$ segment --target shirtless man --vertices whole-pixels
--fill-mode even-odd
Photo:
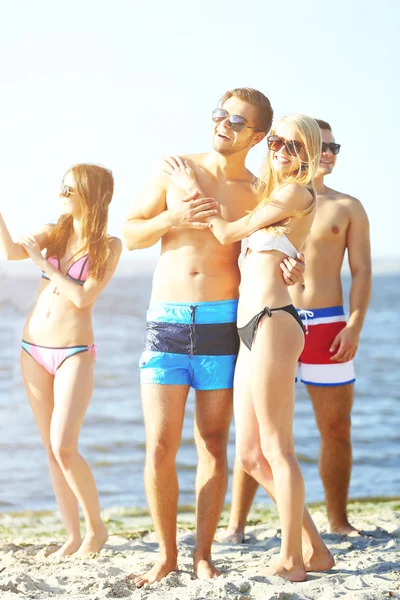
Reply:
[[[352,461],[350,414],[353,402],[355,380],[353,362],[369,301],[371,288],[371,265],[368,218],[362,205],[357,199],[327,187],[324,182],[325,176],[332,173],[341,146],[335,142],[330,125],[324,121],[317,120],[321,129],[323,144],[319,170],[314,180],[317,197],[317,209],[316,216],[304,249],[307,268],[302,280],[290,289],[294,305],[303,309],[301,313],[307,333],[305,347],[300,358],[299,373],[301,381],[307,385],[321,437],[319,469],[324,487],[330,531],[350,535],[359,535],[358,531],[349,523],[347,515],[347,503]],[[224,541],[238,544],[243,541],[247,515],[253,501],[258,485],[253,479],[235,465],[230,520]],[[352,281],[350,293],[350,315],[347,325],[344,318],[342,285],[340,274],[346,248],[347,249]]]
[[[236,319],[239,278],[238,259],[241,243],[222,246],[211,233],[204,219],[215,213],[215,202],[209,198],[196,199],[197,187],[183,192],[160,171],[131,211],[124,227],[124,241],[129,250],[149,247],[162,240],[161,254],[154,273],[151,301],[147,316],[146,345],[140,361],[142,398],[146,433],[145,485],[150,509],[159,542],[159,560],[146,574],[134,578],[137,587],[160,580],[177,567],[176,525],[178,502],[178,485],[175,460],[180,442],[186,401],[190,386],[196,391],[195,439],[198,455],[198,467],[196,481],[196,545],[194,553],[194,570],[199,578],[212,578],[221,574],[211,562],[211,547],[225,496],[227,481],[227,464],[226,449],[232,412],[232,396],[233,374],[238,346]],[[263,139],[270,128],[273,115],[269,100],[260,92],[245,87],[226,92],[213,114],[213,148],[211,152],[184,157],[195,172],[199,186],[208,196],[218,198],[224,217],[232,221],[243,216],[256,205],[257,199],[252,189],[254,177],[244,164],[249,150]],[[285,280],[289,284],[299,280],[305,267],[291,259],[284,259],[281,266]]]

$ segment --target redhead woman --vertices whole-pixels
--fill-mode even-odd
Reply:
[[[280,576],[291,581],[302,581],[306,579],[306,571],[331,569],[334,562],[304,505],[305,497],[303,477],[296,457],[292,430],[294,409],[294,385],[298,358],[304,345],[304,332],[301,318],[292,304],[288,290],[281,277],[280,264],[284,256],[296,257],[305,242],[315,215],[316,197],[312,182],[321,154],[321,134],[317,123],[311,118],[301,115],[291,115],[280,120],[273,128],[267,139],[269,150],[258,184],[259,204],[252,213],[234,222],[227,222],[222,216],[224,207],[216,217],[209,218],[213,233],[223,245],[242,240],[241,284],[238,311],[238,332],[240,339],[240,349],[236,366],[234,384],[234,408],[236,427],[236,450],[241,467],[262,485],[276,503],[281,523],[282,538],[280,554],[272,565],[261,574]],[[189,164],[179,159],[169,158],[164,168],[170,178],[181,185],[185,178],[192,183],[194,176]]]
[[[72,167],[64,176],[61,189],[61,215],[56,225],[46,225],[35,233],[13,241],[0,213],[0,247],[8,260],[18,260],[30,257],[42,272],[37,299],[23,329],[21,357],[22,373],[27,394],[48,458],[51,481],[67,534],[67,540],[54,555],[59,557],[68,555],[83,556],[99,551],[107,540],[108,534],[100,516],[99,499],[93,475],[88,465],[78,450],[78,439],[81,426],[93,392],[93,378],[96,350],[92,325],[92,309],[98,296],[109,282],[116,268],[122,249],[121,241],[107,234],[108,212],[113,193],[114,182],[111,171],[95,165],[79,164]],[[86,536],[81,538],[78,503],[82,509],[86,526]],[[45,258],[41,253],[46,248]]]

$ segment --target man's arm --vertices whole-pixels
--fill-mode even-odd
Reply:
[[[303,276],[305,271],[305,259],[303,253],[298,253],[296,259],[289,257],[284,258],[280,264],[281,269],[283,278],[287,286],[291,286],[297,284]]]
[[[140,196],[128,215],[123,227],[123,240],[126,247],[131,250],[150,247],[159,241],[159,240],[172,226],[169,213],[166,210],[166,194],[168,182],[165,177],[158,175],[151,182]]]
[[[336,338],[330,350],[335,353],[330,359],[342,362],[350,360],[355,356],[357,349],[360,335],[369,303],[371,291],[371,255],[368,217],[361,203],[357,200],[353,200],[349,226],[347,234],[347,245],[348,257],[352,280],[350,292],[350,316],[346,328],[341,331]]]
[[[199,229],[210,229],[210,224],[199,221],[215,213],[214,207],[215,202],[205,198],[196,199],[197,191],[175,204],[173,208],[167,208],[166,196],[170,183],[166,176],[158,172],[137,201],[128,216],[123,228],[123,238],[126,247],[130,250],[146,248],[156,244],[172,227],[183,225]]]

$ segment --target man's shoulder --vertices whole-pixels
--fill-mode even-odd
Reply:
[[[207,152],[204,152],[200,153],[184,154],[180,155],[182,159],[186,160],[190,163],[193,163],[197,165],[203,165],[206,158],[208,154]]]
[[[256,186],[258,183],[258,177],[251,172],[250,170],[246,169],[246,171],[250,185]]]
[[[355,208],[362,205],[361,201],[357,198],[351,195],[331,188],[327,188],[326,193],[327,198],[334,201],[339,201],[345,204],[350,208],[354,207]]]

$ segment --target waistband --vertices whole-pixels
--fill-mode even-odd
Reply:
[[[299,308],[296,309],[300,317],[303,321],[306,329],[306,333],[308,333],[308,325],[316,325],[329,324],[346,321],[345,314],[343,306],[335,306],[333,307],[321,308],[317,309]]]
[[[309,313],[313,313],[313,315],[308,315],[309,318],[322,318],[329,317],[344,316],[345,314],[344,310],[343,305],[338,305],[340,306],[335,306],[331,307],[314,309],[312,308],[302,308],[296,307],[296,309],[299,313],[307,311]]]
[[[211,302],[152,302],[147,311],[147,321],[168,323],[193,324],[208,324],[231,323],[236,322],[237,318],[237,313],[238,299]]]

